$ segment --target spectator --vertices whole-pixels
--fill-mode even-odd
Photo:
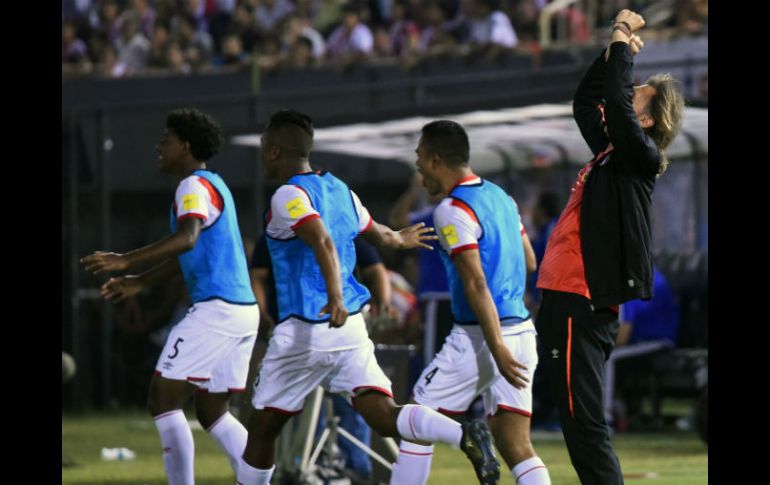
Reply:
[[[88,48],[84,41],[76,37],[76,31],[74,23],[70,21],[65,21],[62,25],[62,63],[66,63],[79,64],[88,59]]]
[[[494,60],[502,50],[514,48],[518,43],[518,39],[508,16],[499,9],[500,0],[467,0],[464,6],[470,20],[470,53],[473,58],[480,55],[488,61]]]
[[[197,21],[194,16],[186,16],[176,17],[177,21],[176,32],[176,39],[184,53],[185,60],[191,67],[196,68],[211,60],[213,52],[213,41],[210,35],[204,31],[196,30]]]
[[[395,0],[393,3],[390,28],[388,32],[391,46],[389,54],[396,57],[403,56],[417,51],[420,39],[420,34],[418,26],[413,19],[413,15],[409,8],[408,0]]]
[[[144,70],[147,66],[150,47],[150,42],[141,31],[139,27],[139,18],[134,12],[123,17],[121,28],[121,37],[115,42],[118,53],[118,62],[119,70],[123,71],[125,74],[132,75]]]
[[[150,41],[150,47],[148,57],[148,67],[153,68],[164,68],[168,66],[168,51],[171,41],[168,25],[161,21],[156,21],[153,31],[152,37]]]
[[[289,0],[260,0],[254,12],[257,26],[262,35],[267,35],[277,33],[281,21],[290,13],[294,11],[294,7]]]
[[[331,35],[328,40],[327,47],[327,56],[331,58],[344,59],[359,59],[373,51],[373,36],[371,31],[368,26],[361,21],[362,13],[363,8],[358,6],[353,3],[349,3],[343,9],[344,15],[343,22]]]
[[[242,2],[236,6],[230,23],[226,31],[229,34],[238,35],[241,40],[243,48],[245,52],[252,52],[260,37],[253,11],[246,2]]]
[[[238,36],[230,34],[223,38],[221,55],[217,56],[214,61],[214,65],[222,67],[224,66],[239,67],[246,65],[249,60],[249,56],[245,53],[240,39]]]

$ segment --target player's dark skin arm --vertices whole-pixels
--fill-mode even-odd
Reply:
[[[252,290],[258,303],[260,311],[260,329],[271,329],[274,325],[274,321],[267,311],[268,306],[267,302],[266,285],[271,273],[271,272],[268,268],[259,267],[249,269],[249,274]]]
[[[421,247],[430,250],[434,249],[423,241],[439,239],[431,233],[435,230],[431,227],[425,227],[425,223],[419,223],[405,228],[399,231],[395,231],[388,227],[373,221],[370,226],[362,235],[367,241],[379,247],[389,247],[399,249],[410,249]]]
[[[525,387],[528,380],[518,369],[527,369],[513,357],[504,343],[500,329],[500,320],[484,275],[478,249],[472,249],[461,252],[453,258],[453,262],[460,275],[468,301],[479,323],[490,351],[503,377],[516,388],[520,389]]]
[[[162,261],[190,250],[194,247],[199,237],[202,226],[201,220],[197,218],[185,218],[178,222],[177,232],[163,239],[141,248],[122,254],[98,251],[88,256],[81,258],[80,262],[85,265],[86,270],[96,275],[107,272],[126,271],[137,267]]]
[[[321,310],[319,315],[328,313],[330,317],[329,327],[340,327],[345,324],[348,314],[343,301],[340,266],[336,247],[323,222],[320,218],[313,218],[296,228],[295,232],[302,241],[313,249],[317,261],[320,267],[326,286],[328,298],[328,302]]]
[[[170,278],[181,271],[180,269],[177,258],[170,258],[151,269],[139,275],[129,275],[110,278],[100,289],[102,296],[109,301],[116,303],[124,300],[129,297],[137,294],[143,289]]]

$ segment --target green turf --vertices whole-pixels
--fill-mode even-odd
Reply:
[[[77,466],[62,468],[62,485],[161,485],[167,483],[164,476],[159,440],[152,420],[142,413],[122,413],[113,415],[75,416],[64,416],[62,423],[62,452],[76,462]],[[613,441],[629,484],[672,485],[708,484],[708,463],[707,448],[692,432],[671,432],[648,434],[615,434]],[[228,461],[215,442],[201,429],[193,429],[196,451],[195,465],[197,485],[233,485],[235,481]],[[444,445],[436,445],[429,485],[476,484],[472,469],[461,452]],[[572,468],[560,434],[537,434],[533,436],[534,447],[549,468],[554,485],[580,484]],[[136,452],[137,458],[132,461],[101,461],[100,452],[102,447],[126,447]],[[514,483],[509,473],[504,472],[501,484],[510,485]],[[653,473],[654,478],[635,479],[630,476]]]

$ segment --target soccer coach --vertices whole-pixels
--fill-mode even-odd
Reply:
[[[642,86],[633,86],[633,57],[644,45],[635,33],[645,25],[644,18],[629,10],[622,10],[614,19],[611,45],[593,63],[579,85],[574,98],[573,113],[581,133],[595,156],[580,172],[572,187],[570,199],[548,241],[537,285],[544,293],[536,324],[546,355],[542,356],[559,410],[561,425],[572,463],[583,484],[612,485],[624,483],[619,463],[612,447],[602,405],[604,365],[613,348],[618,329],[618,305],[633,299],[651,299],[653,281],[651,227],[652,194],[656,180],[668,165],[664,150],[672,141],[680,125],[684,102],[674,79],[668,74],[654,75]]]

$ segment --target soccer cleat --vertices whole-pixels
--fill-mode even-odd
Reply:
[[[486,423],[480,420],[475,420],[462,425],[463,432],[460,444],[461,449],[473,464],[478,479],[481,485],[497,485],[500,477],[500,465],[495,456],[493,445],[493,440],[489,429]]]

